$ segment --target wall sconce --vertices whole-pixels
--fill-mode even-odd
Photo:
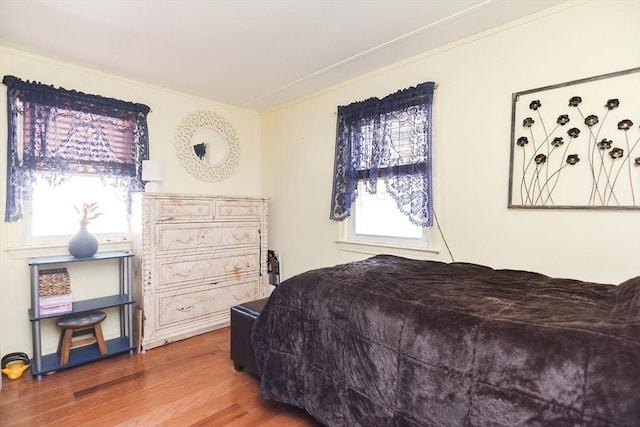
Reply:
[[[153,160],[143,160],[142,167],[142,181],[146,181],[145,188],[145,192],[160,193],[160,183],[163,179],[163,166],[161,162]]]

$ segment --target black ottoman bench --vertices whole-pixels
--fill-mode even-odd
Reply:
[[[268,299],[268,298],[248,302],[235,306],[231,308],[231,358],[234,363],[234,368],[238,371],[246,371],[258,375],[256,362],[252,345],[250,340],[252,328]]]

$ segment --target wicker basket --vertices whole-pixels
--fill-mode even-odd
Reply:
[[[56,295],[63,295],[71,293],[70,286],[70,281],[68,272],[66,268],[57,269],[43,270],[39,272],[39,296],[44,297]]]

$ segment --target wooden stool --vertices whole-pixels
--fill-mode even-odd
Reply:
[[[60,317],[55,324],[63,328],[60,339],[60,342],[58,350],[61,354],[60,361],[61,366],[68,364],[70,351],[73,348],[85,345],[97,343],[101,355],[107,354],[107,348],[104,339],[100,323],[106,318],[106,314],[101,311],[93,311]],[[73,341],[74,335],[87,334],[90,330],[94,336]]]

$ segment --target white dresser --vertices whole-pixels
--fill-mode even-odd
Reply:
[[[266,257],[268,234],[267,230],[268,208],[266,199],[235,197],[221,197],[150,193],[134,194],[132,219],[134,262],[134,295],[137,307],[143,310],[142,347],[145,350],[229,325],[231,307],[244,302],[266,297],[269,292]]]

